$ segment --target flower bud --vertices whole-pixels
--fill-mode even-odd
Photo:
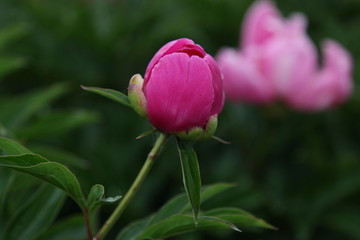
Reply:
[[[135,74],[130,80],[130,81],[128,89],[128,96],[130,103],[132,107],[140,116],[145,117],[147,116],[146,109],[146,99],[142,90],[144,81],[140,74]]]
[[[143,83],[136,74],[130,82],[129,91],[130,101],[136,111],[142,115],[146,115],[148,119],[154,127],[166,133],[179,135],[179,137],[191,140],[199,140],[211,136],[215,131],[217,123],[217,116],[223,108],[224,98],[222,83],[222,75],[214,59],[204,51],[202,47],[196,44],[191,39],[179,39],[170,42],[163,46],[155,55],[147,67]]]

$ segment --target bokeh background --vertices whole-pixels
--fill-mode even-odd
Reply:
[[[136,136],[152,127],[127,108],[109,100],[81,90],[80,85],[104,87],[126,92],[128,81],[134,73],[144,73],[147,64],[157,50],[168,41],[182,37],[187,37],[202,45],[207,52],[213,55],[223,46],[237,47],[239,37],[239,29],[245,12],[254,1],[248,0],[115,0],[0,0],[0,134],[16,139],[36,152],[63,163],[76,173],[86,193],[94,183],[104,184],[108,197],[125,193],[134,178],[154,140],[152,136],[137,140]],[[298,113],[280,104],[265,106],[227,103],[220,118],[217,135],[233,143],[227,146],[211,140],[196,144],[204,184],[223,182],[236,183],[235,187],[205,204],[203,208],[214,206],[236,206],[252,212],[280,229],[263,231],[251,230],[240,233],[210,231],[187,234],[173,239],[202,240],[208,239],[315,240],[360,240],[360,95],[358,86],[360,57],[360,0],[280,0],[275,2],[285,17],[296,11],[305,13],[309,21],[308,33],[318,47],[324,38],[334,38],[350,51],[354,61],[354,90],[349,102],[335,109],[311,114]],[[183,191],[180,164],[174,142],[170,142],[155,165],[133,203],[128,208],[108,239],[114,239],[121,226],[154,212],[168,199]],[[27,196],[27,190],[40,182],[20,173],[12,187],[8,213],[19,207]],[[57,220],[80,212],[74,202],[68,198]],[[99,217],[104,221],[114,206],[102,207]]]

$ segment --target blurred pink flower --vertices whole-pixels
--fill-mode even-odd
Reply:
[[[289,93],[286,99],[290,105],[299,110],[312,111],[323,110],[341,103],[347,100],[352,90],[351,71],[352,63],[351,58],[346,50],[342,48],[339,44],[332,40],[326,40],[323,45],[324,64],[320,70],[318,70],[310,80],[312,81],[304,86],[301,90],[296,91],[296,87]]]
[[[265,103],[273,101],[275,98],[275,90],[273,84],[259,70],[259,61],[258,54],[255,49],[249,48],[242,52],[230,48],[226,48],[221,50],[217,56],[217,61],[224,77],[224,90],[228,99],[234,101],[244,101],[256,103]]]
[[[211,117],[216,115],[223,109],[224,98],[221,73],[214,59],[204,51],[202,47],[194,43],[192,40],[183,38],[169,42],[158,51],[150,62],[146,70],[144,79],[143,92],[146,99],[146,110],[149,121],[158,129],[166,133],[188,131],[194,128],[199,127],[204,128]]]
[[[255,3],[246,14],[242,30],[242,48],[238,50],[227,48],[221,49],[216,58],[224,76],[224,88],[228,99],[232,101],[242,101],[256,103],[271,103],[277,100],[282,100],[297,110],[310,111],[322,110],[343,102],[348,98],[352,89],[351,71],[352,65],[351,57],[346,50],[333,40],[326,41],[323,48],[324,55],[323,66],[319,67],[316,49],[306,33],[306,18],[301,14],[293,14],[287,19],[283,18],[271,1],[263,0]]]

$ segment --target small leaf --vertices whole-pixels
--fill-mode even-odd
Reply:
[[[81,86],[81,88],[87,91],[95,93],[108,98],[116,102],[120,103],[129,107],[131,107],[131,105],[128,99],[127,95],[126,95],[121,92],[111,89],[102,88],[96,87],[91,87]]]
[[[89,166],[88,162],[80,157],[74,154],[61,149],[50,146],[42,145],[32,145],[28,147],[33,151],[33,152],[45,157],[46,158],[52,161],[68,166],[72,166],[83,169],[87,169]]]
[[[98,184],[97,184],[93,186],[90,191],[87,200],[87,207],[90,212],[94,210],[98,207],[104,204],[109,204],[113,203],[117,201],[122,197],[120,196],[104,198],[103,199],[104,193],[104,188],[102,185]]]
[[[200,216],[201,219],[215,222],[226,225],[232,229],[233,230],[239,232],[243,232],[235,226],[235,225],[228,221],[223,219],[211,216]]]
[[[25,35],[28,31],[29,29],[23,24],[13,24],[11,25],[6,27],[2,27],[0,31],[0,48],[3,48],[7,46],[7,44],[11,43],[15,40],[20,38]]]
[[[120,232],[118,236],[117,235],[116,240],[133,240],[138,239],[138,238],[144,231],[149,224],[149,223],[152,218],[152,216],[133,222]]]
[[[49,136],[54,136],[58,137],[65,134],[70,131],[77,127],[90,123],[94,122],[98,119],[98,115],[96,113],[88,111],[80,111],[74,111],[70,112],[66,111],[51,112],[50,114],[44,114],[35,122],[15,131],[14,130],[15,134],[24,138],[29,138],[33,139],[38,138]]]
[[[186,194],[181,194],[169,200],[165,205],[162,206],[162,207],[155,215],[151,221],[151,224],[158,222],[164,219],[173,215],[184,213],[190,210],[191,210],[191,205],[189,203],[188,198]],[[201,203],[222,192],[234,186],[235,185],[224,183],[217,183],[219,184],[215,184],[207,186],[202,187],[201,191],[200,196]]]
[[[273,226],[261,219],[256,217],[252,214],[244,210],[237,208],[226,207],[224,208],[219,208],[211,210],[205,212],[204,215],[209,216],[221,218],[234,224],[237,226],[254,227],[258,227],[276,230],[276,227]]]
[[[193,217],[189,215],[174,215],[165,220],[153,225],[149,227],[144,231],[142,235],[136,238],[137,240],[146,239],[164,239],[173,236],[181,234],[198,230],[207,229],[233,229],[237,227],[225,220],[214,218],[216,217],[208,217],[208,218],[200,216],[198,220],[197,226],[193,224]]]
[[[227,190],[235,186],[234,184],[226,183],[216,183],[218,184],[214,184],[202,187],[201,190],[201,194],[200,192],[201,199],[200,197],[201,203],[202,203],[226,190]],[[185,208],[184,207],[183,213],[190,210],[191,208],[191,206],[188,202]]]
[[[156,129],[154,129],[144,132],[143,133],[136,137],[136,139],[140,139],[149,135],[157,131]]]
[[[164,220],[172,216],[184,213],[192,209],[189,203],[186,193],[184,194],[180,194],[176,196],[170,200],[156,213],[144,219],[135,222],[129,225],[124,229],[120,233],[116,239],[119,240],[134,240],[144,232],[147,227]],[[234,186],[233,184],[219,183],[202,187],[201,192],[201,203],[220,193]],[[193,226],[193,220],[192,223]]]
[[[64,191],[76,201],[80,207],[84,210],[86,205],[83,195],[81,191],[79,183],[77,179],[73,173],[67,168],[65,166],[55,162],[51,162],[44,158],[38,155],[34,154],[22,154],[24,155],[6,156],[0,156],[0,166],[8,167],[18,171],[24,172],[39,178],[43,180],[56,186]]]
[[[25,63],[24,59],[20,58],[12,57],[4,57],[0,58],[0,81],[2,80],[5,75],[25,65]]]
[[[53,226],[46,232],[42,234],[34,240],[73,240],[86,239],[86,230],[84,222],[84,217],[81,215],[75,215],[61,221]]]
[[[36,113],[41,109],[49,105],[49,103],[59,97],[67,91],[66,85],[61,83],[50,87],[46,88],[39,89],[12,99],[8,97],[1,99],[0,104],[3,108],[0,108],[0,121],[10,130],[17,129],[25,123],[32,115]]]
[[[15,141],[11,139],[2,137],[0,137],[0,149],[10,155],[18,155],[22,154],[31,153],[31,151],[26,148]]]
[[[231,229],[240,232],[238,226],[251,227],[260,227],[270,229],[275,229],[273,226],[245,211],[237,208],[218,208],[206,212],[198,217],[198,225],[193,225],[193,219],[190,215],[182,214],[174,215],[154,224],[147,226],[141,235],[137,235],[136,238],[129,238],[138,240],[145,239],[162,239],[185,233],[205,229]],[[116,240],[125,240],[125,238]]]
[[[31,239],[40,233],[45,231],[51,224],[57,215],[61,208],[64,202],[65,198],[65,194],[61,191],[52,186],[48,185],[43,187],[42,187],[26,202],[21,206],[12,218],[7,224],[4,232],[3,239],[20,240],[27,239]]]
[[[225,140],[220,138],[221,137],[213,136],[215,135],[211,136],[211,138],[223,144],[231,144],[231,142]]]
[[[177,139],[177,144],[180,157],[182,170],[184,187],[186,191],[188,197],[193,210],[195,225],[197,221],[197,216],[199,212],[200,206],[200,195],[201,183],[200,172],[197,157],[195,152],[192,147],[190,143]]]

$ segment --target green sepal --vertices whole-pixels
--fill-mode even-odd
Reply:
[[[128,98],[132,107],[136,113],[137,112],[140,116],[147,118],[146,104],[147,102],[144,94],[142,90],[143,88],[144,79],[142,78],[140,74],[135,74],[130,80],[128,90]]]
[[[217,118],[217,114],[211,116],[203,129],[203,127],[196,127],[189,130],[175,133],[178,137],[184,140],[193,141],[198,141],[206,139],[212,137],[215,132],[217,128],[218,121]]]

